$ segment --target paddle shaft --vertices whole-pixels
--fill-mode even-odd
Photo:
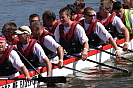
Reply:
[[[104,52],[114,56],[116,56],[116,55],[110,52],[103,50],[99,48],[97,48],[93,46],[91,46],[91,47]],[[128,61],[133,62],[132,60],[124,58],[125,57],[119,57],[121,58]]]
[[[102,63],[98,62],[88,59],[86,60],[100,65],[108,67],[114,69],[127,73],[132,74],[131,72],[126,69],[122,69],[117,67],[112,66]],[[73,56],[77,57],[78,58],[82,58],[80,56],[72,55]]]
[[[118,47],[123,48],[122,46],[118,45],[117,44]],[[128,51],[133,52],[132,50],[128,49]]]
[[[65,68],[76,71],[81,73],[88,74],[90,73],[88,73],[77,70],[76,69],[65,66],[62,66]],[[52,65],[59,66],[56,64],[52,63]]]
[[[123,69],[116,67],[112,66],[102,63],[98,62],[88,59],[86,60],[100,65],[108,67],[114,69],[127,73],[132,74],[132,73],[125,69]]]
[[[56,77],[42,77],[36,78],[32,78],[32,80],[36,80],[40,82],[53,83],[66,83],[66,77],[62,76],[56,76],[58,77],[54,76]],[[0,80],[26,80],[26,78],[0,78]]]
[[[38,73],[41,78],[42,76],[35,68],[23,55],[16,49],[15,49],[18,54],[31,66],[34,70],[34,71]]]

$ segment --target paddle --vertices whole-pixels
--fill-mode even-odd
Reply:
[[[116,46],[123,48],[122,46],[118,45]],[[132,50],[128,49],[128,51],[133,52]]]
[[[49,78],[49,80],[52,79],[50,80],[54,79],[55,78],[55,79],[56,80],[58,78],[56,77],[57,78],[53,77],[43,77],[35,68],[23,55],[16,49],[15,49],[17,53],[21,56],[22,56],[22,57],[26,62],[27,60],[27,62],[34,70],[34,71],[38,73],[40,77],[34,79],[38,79],[36,80],[45,82],[46,80],[46,78],[48,79]],[[66,82],[66,78],[64,77],[59,77],[58,81],[59,80],[64,82]],[[56,84],[57,82],[56,81],[55,82]],[[54,83],[54,81],[52,82]],[[43,78],[44,78],[44,79],[43,80]],[[61,78],[62,78],[62,79],[61,80]],[[65,81],[63,81],[63,80],[64,80]]]
[[[93,46],[90,45],[91,47],[96,49],[107,53],[111,55],[116,56],[116,55],[110,52],[103,50],[99,48],[97,48]],[[119,57],[121,58],[128,61],[133,62],[133,60],[127,59],[123,57]]]
[[[88,74],[90,73],[88,73],[77,70],[76,69],[65,66],[62,66],[65,68],[76,71],[81,73]],[[59,66],[56,64],[52,63],[52,65]]]
[[[40,82],[53,83],[66,83],[66,77],[60,76],[55,77],[57,76],[53,77],[42,77],[36,78],[32,78],[32,80],[36,80]],[[0,80],[26,80],[26,78],[0,78]]]
[[[104,63],[97,62],[89,59],[86,60],[100,65],[108,67],[114,69],[121,71],[125,73],[133,74],[131,73],[133,72],[131,72],[126,69],[124,69],[112,66],[104,64]],[[80,56],[72,55],[73,56],[77,57],[78,58],[82,58]]]

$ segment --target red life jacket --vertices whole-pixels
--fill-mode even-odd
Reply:
[[[50,33],[53,33],[54,35],[54,32],[57,26],[61,24],[61,21],[60,20],[56,20],[58,21],[53,25],[51,30],[48,29]]]
[[[12,51],[14,47],[12,45],[8,45],[8,46],[0,59],[0,64],[1,64],[6,60],[4,59],[8,59],[11,51]]]
[[[80,22],[74,21],[72,24],[70,29],[68,33],[66,34],[64,30],[64,26],[62,25],[63,24],[59,25],[59,31],[60,37],[59,42],[62,47],[66,50],[67,53],[68,51],[68,54],[80,53],[83,47],[83,44],[82,46],[79,40],[79,36],[77,35],[76,34],[76,25]]]
[[[89,36],[92,32],[93,34],[95,27],[96,29],[96,24],[98,21],[98,20],[94,18],[92,22],[90,24],[87,30],[85,31],[87,36]],[[84,26],[84,20],[81,20],[80,23],[83,28]]]
[[[100,22],[101,23],[106,27],[109,23],[113,21],[113,20],[116,15],[116,13],[112,13],[107,19],[104,23],[101,19]]]
[[[9,45],[5,51],[0,59],[0,76],[7,76],[15,74],[17,72],[19,71],[15,68],[13,66],[10,60],[9,59],[10,52],[12,51],[14,47],[11,45]]]
[[[68,33],[66,34],[64,30],[64,26],[61,24],[59,27],[60,34],[61,36],[64,40],[68,40],[74,36],[72,35],[76,35],[76,29],[75,31],[76,27],[75,29],[76,26],[79,22],[74,21],[72,24],[70,29]]]
[[[74,21],[80,21],[81,18],[85,16],[82,14],[77,14],[76,19],[75,17]]]
[[[19,40],[18,37],[15,37],[13,41],[12,40],[12,45],[16,45]]]
[[[100,21],[104,26],[108,32],[112,35],[113,38],[117,37],[118,33],[118,32],[115,26],[114,27],[112,23],[114,19],[114,18],[116,15],[116,13],[112,13],[107,19],[104,23],[103,20]]]
[[[40,44],[42,44],[44,40],[44,37],[49,34],[52,35],[53,35],[53,34],[49,32],[44,30],[42,34],[41,35],[40,39],[39,40]]]
[[[44,39],[46,35],[49,35],[53,37],[54,39],[54,35],[53,34],[49,32],[44,30],[42,34],[41,35],[40,39],[39,40],[39,44],[40,42],[41,46],[43,49],[48,58],[51,59],[57,56],[57,54],[53,52],[43,45]]]
[[[26,50],[24,51],[22,47],[21,42],[18,42],[17,46],[20,53],[26,57],[28,56],[31,51],[34,51],[34,46],[37,41],[38,40],[32,39],[30,40],[32,41],[30,41],[28,46]]]
[[[98,20],[94,18],[92,22],[90,24],[87,30],[85,31],[87,36],[89,40],[88,42],[90,46],[91,45],[96,47],[99,46],[101,43],[101,38],[100,40],[99,36],[96,36],[98,35],[94,33],[95,29],[96,29],[96,25],[98,21]],[[83,20],[79,22],[81,23],[81,24],[84,28],[84,20]]]
[[[92,33],[93,33],[96,27],[96,22],[97,24],[98,20],[94,19],[92,23],[91,21],[90,27],[89,25],[88,30],[86,30],[86,35],[88,36]]]
[[[12,45],[16,45],[19,40],[17,36],[13,39],[11,46]],[[9,43],[8,39],[7,42],[8,43]]]

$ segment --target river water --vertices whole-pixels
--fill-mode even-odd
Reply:
[[[57,16],[57,20],[59,18],[58,15],[58,13],[60,9],[68,4],[73,4],[75,0],[0,0],[0,28],[2,28],[3,24],[6,22],[14,22],[16,23],[18,27],[25,25],[29,26],[29,20],[28,22],[29,15],[33,14],[34,13],[41,15],[39,16],[41,17],[44,11],[50,10],[54,12]],[[69,75],[67,79],[67,83],[65,84],[56,84],[61,88],[133,88],[133,76],[129,75],[130,74],[125,74],[121,72],[107,68],[98,66],[96,67],[83,69],[83,71],[92,71],[96,72],[90,75],[86,75],[82,73],[77,73],[77,77],[73,76],[74,75]],[[105,63],[111,65],[116,65],[122,68],[125,68],[133,72],[132,63],[123,61],[118,61],[120,62],[115,63],[110,60]],[[100,0],[84,0],[86,3],[86,7],[91,7],[96,11],[98,11],[99,3]],[[40,87],[43,88],[46,86],[44,85]],[[116,1],[120,1],[122,0],[118,0]],[[98,70],[102,68],[102,70]],[[133,56],[131,55],[130,55],[131,57]]]
[[[0,0],[0,27],[1,29],[3,25],[6,21],[7,22],[11,21],[16,23],[18,27],[25,25],[29,25],[29,19],[28,21],[29,15],[30,15],[34,13],[39,14],[41,18],[43,13],[44,12],[48,10],[50,10],[54,12],[55,12],[56,16],[57,14],[57,19],[59,18],[58,15],[58,13],[60,9],[61,8],[67,5],[68,4],[73,4],[75,0]],[[86,7],[91,7],[97,11],[98,11],[99,3],[100,5],[99,1],[101,0],[85,0],[86,4]]]

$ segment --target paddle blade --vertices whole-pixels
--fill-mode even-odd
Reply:
[[[55,77],[45,77],[33,78],[33,80],[36,80],[41,82],[50,83],[66,83],[66,77],[62,76],[59,76]]]

